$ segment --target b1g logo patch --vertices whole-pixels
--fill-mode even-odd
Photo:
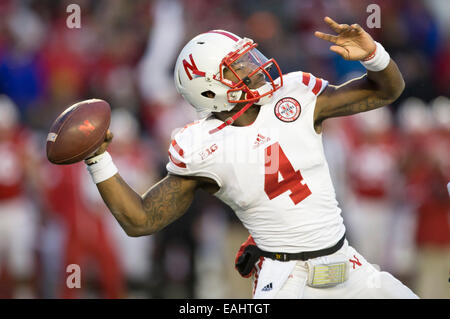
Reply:
[[[287,97],[278,101],[275,106],[274,111],[274,112],[278,119],[279,119],[284,122],[292,122],[296,120],[299,116],[301,112],[301,107],[299,102],[295,99],[293,98]]]

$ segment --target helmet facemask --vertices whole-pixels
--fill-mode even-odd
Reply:
[[[238,49],[228,54],[222,61],[219,67],[220,73],[214,78],[230,88],[227,92],[228,102],[233,104],[254,102],[253,103],[261,102],[260,100],[265,97],[269,97],[278,89],[283,85],[281,71],[278,65],[274,59],[268,59],[255,47],[258,45],[251,40],[244,38],[238,44]],[[281,79],[279,83],[274,83],[277,78]]]

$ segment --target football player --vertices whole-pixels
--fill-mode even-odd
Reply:
[[[129,236],[140,236],[154,234],[183,215],[192,202],[196,190],[200,188],[214,195],[231,207],[252,236],[243,250],[237,266],[243,275],[248,275],[256,264],[258,269],[254,292],[254,298],[418,298],[413,292],[388,273],[377,270],[349,245],[345,237],[345,229],[322,146],[322,123],[325,119],[368,111],[387,105],[397,99],[404,89],[404,83],[401,73],[382,45],[376,42],[358,25],[339,24],[326,16],[325,21],[337,35],[315,32],[316,37],[333,43],[330,49],[348,60],[361,61],[368,71],[365,75],[338,86],[329,85],[327,81],[305,72],[283,74],[274,59],[268,59],[258,50],[255,42],[223,30],[213,30],[196,36],[182,49],[175,66],[174,78],[177,91],[198,111],[208,115],[202,119],[187,125],[174,135],[169,150],[168,175],[140,196],[122,179],[109,154],[105,150],[112,137],[110,132],[95,156],[85,160],[92,178],[109,209]]]

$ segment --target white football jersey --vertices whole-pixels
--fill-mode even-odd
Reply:
[[[250,126],[228,126],[221,130],[211,134],[210,131],[218,127],[222,122],[212,116],[187,125],[175,135],[169,149],[169,162],[166,167],[170,174],[207,177],[216,181],[221,189],[214,195],[232,208],[254,239],[258,247],[266,251],[293,253],[323,249],[335,245],[345,232],[344,226],[322,145],[322,134],[317,134],[314,128],[313,115],[317,97],[328,85],[327,81],[315,77],[309,73],[295,72],[283,76],[283,86],[275,92],[271,103],[263,104],[255,121]]]

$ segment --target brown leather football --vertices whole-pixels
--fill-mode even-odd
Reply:
[[[110,124],[111,112],[110,106],[106,101],[98,99],[90,99],[74,104],[61,113],[51,126],[47,139],[46,146],[47,157],[49,161],[55,164],[72,164],[83,160],[94,152],[103,142]]]

